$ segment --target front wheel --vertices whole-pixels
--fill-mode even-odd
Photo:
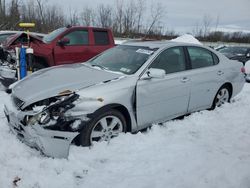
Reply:
[[[231,97],[230,93],[230,89],[229,91],[228,87],[224,86],[220,88],[215,97],[213,103],[212,109],[216,108],[214,107],[219,107],[223,104],[229,102]]]
[[[79,139],[79,144],[83,146],[87,146],[91,145],[95,142],[100,142],[105,141],[109,142],[112,138],[118,136],[121,132],[126,132],[127,128],[126,121],[124,117],[119,111],[113,109],[106,112],[100,114],[96,117],[81,131]]]

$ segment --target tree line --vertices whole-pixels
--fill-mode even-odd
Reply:
[[[17,23],[24,22],[32,22],[36,23],[36,27],[33,30],[37,32],[48,33],[60,27],[68,25],[79,25],[88,26],[107,27],[112,28],[113,32],[116,37],[144,38],[165,39],[175,38],[178,34],[173,30],[168,30],[164,25],[167,13],[166,8],[160,3],[155,3],[147,4],[145,0],[132,0],[128,1],[120,0],[116,0],[114,5],[101,3],[95,8],[86,5],[79,11],[70,8],[67,14],[58,5],[48,4],[48,2],[44,0],[12,0],[6,3],[6,0],[0,0],[0,30],[20,30]],[[200,40],[209,41],[245,42],[246,43],[250,42],[250,34],[246,34],[241,32],[227,33],[215,30],[211,30],[212,22],[213,20],[208,15],[204,15],[203,19],[200,24],[198,22],[191,33]],[[219,17],[216,18],[215,27],[217,27],[219,23]]]

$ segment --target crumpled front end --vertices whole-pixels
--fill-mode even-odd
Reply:
[[[17,69],[16,65],[15,52],[13,51],[8,52],[4,52],[2,48],[0,48],[0,80],[4,86],[8,87],[11,84],[17,81]]]
[[[21,99],[17,100],[13,95],[11,101],[5,106],[4,111],[9,123],[10,129],[16,134],[19,139],[28,145],[37,149],[47,156],[59,158],[67,158],[69,153],[69,149],[70,145],[74,139],[79,133],[81,129],[89,120],[87,115],[76,113],[69,113],[71,109],[75,107],[74,102],[78,100],[79,95],[73,93],[69,92],[63,93],[59,96],[44,100],[45,101],[40,101],[24,109],[21,109],[22,103]]]

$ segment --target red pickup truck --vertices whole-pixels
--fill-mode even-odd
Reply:
[[[34,50],[34,69],[39,69],[47,67],[52,66],[63,64],[67,64],[86,61],[105,50],[114,46],[114,41],[112,33],[110,29],[90,27],[72,26],[68,26],[57,29],[42,38],[44,39],[31,35],[30,40],[30,45]],[[17,34],[7,40],[4,44],[4,49],[9,51],[22,44],[27,44],[27,37],[25,33],[21,34]]]

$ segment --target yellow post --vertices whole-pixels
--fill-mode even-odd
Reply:
[[[28,42],[28,48],[30,45],[30,41],[29,30],[30,28],[34,28],[35,27],[35,23],[19,23],[19,27],[26,29]]]
[[[30,28],[34,28],[35,27],[35,23],[19,23],[19,27],[24,28],[24,30],[26,29],[28,44],[28,48],[27,46],[25,53],[26,51],[27,61],[27,70],[29,74],[31,74],[33,70],[33,55],[34,51],[31,47],[30,49],[30,37],[29,30]]]

